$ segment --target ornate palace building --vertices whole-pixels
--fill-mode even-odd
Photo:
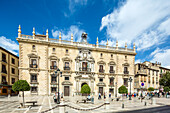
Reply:
[[[9,95],[7,94],[13,95],[17,95],[18,93],[19,92],[15,92],[12,90],[12,86],[15,82],[16,81],[19,79],[18,69],[19,65],[18,66],[19,62],[19,57],[10,52],[5,49],[1,47],[0,48],[0,95]]]
[[[136,92],[142,89],[143,90],[148,91],[146,90],[150,87],[152,87],[156,90],[154,91],[159,91],[160,87],[161,88],[159,84],[159,80],[163,75],[164,74],[167,72],[170,72],[170,69],[169,69],[162,67],[161,68],[161,63],[158,62],[154,63],[153,63],[146,61],[142,63],[139,63],[135,64],[135,75],[134,84],[135,92]],[[144,86],[141,86],[141,83],[144,83]]]
[[[35,30],[33,27],[33,35],[25,35],[21,34],[21,27],[19,26],[18,32],[18,36],[17,40],[19,43],[19,59],[20,63],[19,70],[20,79],[27,80],[31,87],[31,90],[26,92],[27,94],[50,95],[57,91],[59,82],[60,88],[60,92],[63,92],[65,96],[75,95],[81,92],[81,88],[84,84],[88,84],[91,89],[91,93],[98,95],[99,91],[102,95],[105,91],[107,93],[111,92],[113,97],[118,95],[118,89],[121,85],[125,85],[130,92],[130,82],[128,82],[129,77],[132,77],[134,80],[134,72],[135,54],[136,56],[135,47],[135,43],[132,49],[128,49],[126,43],[124,48],[118,47],[118,42],[116,42],[116,47],[112,47],[108,46],[108,40],[105,46],[98,44],[98,37],[96,44],[89,44],[87,41],[87,33],[82,33],[82,42],[73,42],[73,35],[70,36],[71,41],[62,40],[61,34],[60,32],[59,39],[55,39],[49,38],[48,34],[48,30],[46,31],[46,35],[35,35]],[[58,77],[54,74],[56,69],[60,69],[62,71],[62,75],[58,83]],[[132,83],[132,93],[134,90],[132,81]]]

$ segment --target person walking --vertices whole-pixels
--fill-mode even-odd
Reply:
[[[56,92],[53,96],[54,101],[56,104],[57,101]]]
[[[111,93],[109,93],[109,98],[111,98]]]
[[[104,93],[104,102],[106,98],[106,96],[105,91]]]

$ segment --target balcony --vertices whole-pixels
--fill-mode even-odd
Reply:
[[[51,85],[57,85],[57,81],[51,81]]]
[[[109,70],[109,72],[114,74],[115,72],[115,70]]]
[[[50,66],[50,69],[57,69],[57,66]]]
[[[37,64],[30,64],[30,68],[37,68],[38,67]]]
[[[110,83],[109,85],[110,87],[114,87],[114,83]]]
[[[70,67],[64,67],[64,70],[70,70]]]
[[[129,74],[129,71],[124,71],[124,74]]]
[[[91,68],[79,68],[79,71],[82,71],[91,72]]]
[[[147,74],[146,70],[139,70],[138,69],[137,74],[147,75]]]
[[[3,81],[2,83],[3,85],[7,85],[8,84],[7,81]]]
[[[106,70],[100,69],[99,68],[99,73],[104,73],[105,71]]]

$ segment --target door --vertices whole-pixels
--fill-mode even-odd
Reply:
[[[99,87],[99,92],[102,96],[103,94],[103,87]]]
[[[64,86],[64,96],[69,96],[69,86]]]

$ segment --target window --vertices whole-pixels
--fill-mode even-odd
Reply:
[[[78,52],[81,53],[81,51]]]
[[[7,89],[2,89],[2,93],[7,93]]]
[[[124,67],[124,71],[127,72],[128,70],[128,68],[126,67]]]
[[[140,64],[138,64],[138,70],[140,70]]]
[[[3,84],[6,83],[6,76],[2,76],[2,82]]]
[[[56,61],[51,61],[51,69],[57,69],[57,65]]]
[[[31,92],[34,92],[32,93],[37,92],[37,87],[31,87]]]
[[[99,65],[99,72],[103,73],[104,72],[103,67],[103,65]]]
[[[12,78],[12,84],[16,83],[15,82],[15,78]]]
[[[69,77],[65,77],[65,80],[69,80]]]
[[[37,75],[36,74],[32,74],[31,77],[31,82],[37,82]]]
[[[15,64],[15,60],[16,59],[12,58],[12,64]]]
[[[87,71],[87,62],[82,62],[82,69],[83,71]]]
[[[103,55],[101,52],[100,56],[102,57]]]
[[[6,67],[6,66],[2,64],[2,72],[7,74]]]
[[[53,48],[53,52],[55,52],[55,48]]]
[[[110,66],[110,71],[113,71],[113,66]]]
[[[68,49],[66,49],[66,53],[68,53]]]
[[[110,85],[114,85],[114,78],[110,78]]]
[[[69,62],[65,62],[65,67],[69,67]]]
[[[31,59],[31,62],[30,67],[33,68],[37,68],[37,60],[35,59]]]
[[[113,54],[111,54],[111,58],[113,58]]]
[[[128,78],[124,78],[124,86],[128,87]]]
[[[102,82],[103,82],[103,78],[100,78],[99,81]]]
[[[51,92],[54,93],[58,90],[57,89],[56,87],[51,87]]]
[[[127,59],[127,56],[125,56],[125,59]]]
[[[52,84],[53,83],[57,82],[57,80],[55,76],[52,76],[51,79]]]
[[[15,74],[15,70],[16,69],[12,68],[12,74]]]
[[[6,56],[3,52],[2,55],[2,61],[6,62]]]
[[[32,45],[32,49],[35,50],[35,45]]]

